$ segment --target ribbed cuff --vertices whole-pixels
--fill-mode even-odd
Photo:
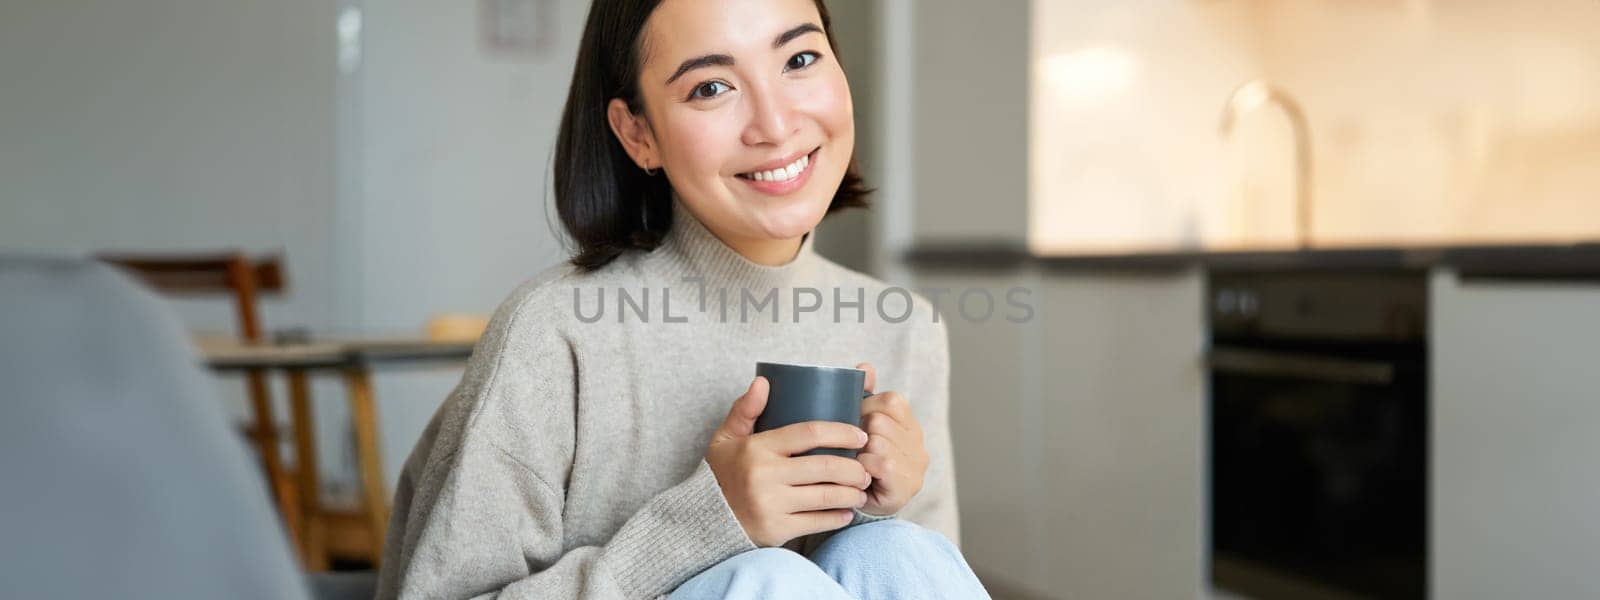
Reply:
[[[896,514],[881,516],[871,515],[863,512],[859,509],[852,509],[854,514],[852,520],[848,526],[853,526],[868,523],[896,518]]]
[[[755,548],[727,503],[708,464],[703,459],[697,468],[686,480],[656,496],[624,525],[606,546],[605,561],[622,590],[631,598],[653,598],[669,592],[699,572],[732,556]]]

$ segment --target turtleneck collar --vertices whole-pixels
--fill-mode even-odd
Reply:
[[[670,231],[658,251],[688,277],[704,276],[706,285],[730,288],[745,288],[756,290],[765,288],[802,286],[815,279],[821,259],[814,251],[814,231],[806,234],[794,258],[784,265],[766,266],[751,261],[721,241],[676,199],[674,198]]]

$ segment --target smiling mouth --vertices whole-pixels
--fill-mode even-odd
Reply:
[[[797,178],[809,168],[820,147],[805,154],[786,166],[774,169],[737,174],[736,177],[752,181],[780,183]]]

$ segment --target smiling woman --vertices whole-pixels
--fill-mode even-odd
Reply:
[[[848,84],[834,51],[827,8],[820,0],[784,2],[661,2],[657,0],[625,0],[594,5],[580,49],[556,150],[555,186],[558,212],[579,249],[572,262],[582,268],[598,269],[628,249],[652,250],[669,229],[675,196],[721,240],[762,264],[778,264],[793,256],[801,238],[829,212],[866,205],[867,190],[854,164],[854,120]]]
[[[945,325],[927,299],[840,266],[815,253],[813,230],[828,213],[864,203],[865,190],[852,165],[855,140],[850,92],[830,37],[828,10],[820,0],[597,0],[591,8],[560,130],[554,166],[556,208],[576,247],[571,258],[518,287],[501,306],[482,337],[462,381],[438,411],[401,472],[380,580],[379,598],[744,598],[987,598],[962,556],[949,426],[949,355]],[[867,371],[858,419],[807,422],[756,432],[755,424],[768,404],[768,382],[750,374],[756,361],[850,367]],[[793,298],[801,290],[833,299],[834,311],[795,311],[791,318],[747,318],[743,298]],[[580,297],[603,297],[606,287],[619,291],[618,320],[589,317],[577,308]],[[867,311],[869,300],[897,292],[910,300],[904,312]],[[646,315],[650,296],[660,298],[661,320],[621,318],[624,289],[630,308]],[[851,450],[847,456],[810,452],[820,448]]]

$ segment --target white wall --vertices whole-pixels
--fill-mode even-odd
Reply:
[[[855,158],[869,187],[880,188],[885,184],[877,141],[879,136],[877,113],[878,70],[882,62],[882,47],[879,32],[882,9],[880,0],[851,0],[829,4],[833,36],[838,46],[838,57],[849,79],[855,118]],[[830,215],[818,229],[816,248],[819,253],[847,267],[864,272],[873,272],[874,246],[877,242],[873,231],[876,221],[882,217],[880,206],[887,195],[879,193],[868,200],[875,206],[868,210],[853,209]]]
[[[361,140],[352,151],[362,190],[349,200],[351,248],[356,286],[347,292],[359,308],[353,327],[366,331],[420,331],[429,316],[441,312],[490,312],[517,284],[565,258],[553,232],[557,224],[549,194],[548,167],[588,2],[583,0],[552,0],[546,50],[533,58],[511,58],[487,53],[479,47],[477,2],[422,0],[367,0],[364,4],[363,64],[348,92],[360,95],[352,118],[359,119]],[[382,371],[376,381],[385,469],[391,486],[424,425],[461,376],[459,367],[420,372]]]
[[[143,0],[139,2],[93,0],[82,2],[11,2],[0,4],[0,249],[79,254],[101,251],[208,251],[237,248],[251,253],[284,253],[289,293],[262,298],[261,312],[265,328],[306,327],[321,331],[336,326],[334,249],[335,179],[333,8],[330,3],[305,0]],[[235,331],[235,316],[229,303],[220,298],[175,301],[187,324],[203,330]],[[243,386],[237,378],[222,378],[216,389],[237,415],[244,415]],[[318,381],[313,392],[320,398],[340,398],[341,390],[332,382]],[[318,403],[324,424],[340,409],[333,402]],[[323,429],[323,447],[342,442],[337,430]],[[340,466],[325,459],[323,464],[336,472]]]
[[[267,326],[327,326],[331,315],[330,222],[334,204],[331,6],[310,0],[146,0],[136,3],[100,0],[85,2],[10,2],[0,5],[0,248],[77,253],[101,250],[204,250],[240,248],[256,253],[285,249],[292,295],[264,306]],[[189,310],[202,326],[228,328],[234,323],[227,304]]]
[[[919,241],[960,239],[1025,241],[1027,230],[1027,108],[1030,1],[978,2],[967,0],[920,0],[914,3],[915,75],[913,105],[893,108],[914,112],[911,144],[915,154],[915,205],[912,220],[912,234]],[[893,140],[885,147],[899,147]]]

